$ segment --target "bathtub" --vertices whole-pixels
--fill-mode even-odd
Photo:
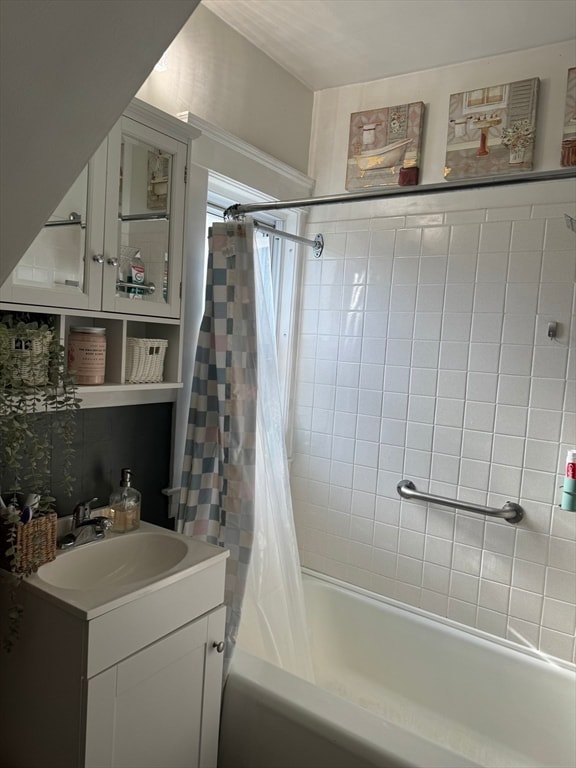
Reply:
[[[306,682],[241,649],[236,651],[224,691],[222,712],[219,768],[406,768],[411,765],[429,768],[466,768],[470,766],[490,766],[494,768],[572,768],[576,763],[576,676],[574,666],[438,617],[331,579],[305,572],[304,582],[317,685]]]

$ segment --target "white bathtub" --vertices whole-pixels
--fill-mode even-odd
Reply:
[[[444,768],[487,766],[494,768],[572,768],[576,763],[576,678],[574,667],[558,660],[546,658],[508,642],[496,640],[482,633],[329,579],[315,577],[308,573],[304,577],[317,686],[311,685],[240,649],[236,652],[224,693],[219,768],[405,768],[409,766]]]

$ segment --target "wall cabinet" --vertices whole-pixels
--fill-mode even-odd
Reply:
[[[116,389],[127,384],[124,366],[127,336],[168,339],[169,347],[164,379],[168,386],[161,387],[149,385],[142,392],[157,390],[156,399],[170,399],[165,393],[180,382],[180,320],[183,308],[182,282],[186,259],[186,224],[189,201],[186,192],[186,175],[191,141],[200,134],[196,129],[135,99],[98,149],[0,291],[2,309],[23,309],[57,315],[62,343],[66,344],[71,325],[93,325],[106,327],[110,348],[107,358],[106,383]],[[87,391],[85,405],[97,405],[97,392]],[[146,395],[127,396],[123,391],[126,402],[147,402]],[[103,404],[110,404],[106,390],[100,390]]]

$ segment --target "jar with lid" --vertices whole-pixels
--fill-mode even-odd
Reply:
[[[78,385],[97,385],[104,384],[105,380],[106,348],[106,328],[88,326],[82,327],[76,326],[70,328],[67,350],[68,372],[73,374]]]

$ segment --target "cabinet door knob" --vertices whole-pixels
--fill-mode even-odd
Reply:
[[[102,264],[104,261],[104,256],[101,254],[94,254],[92,257],[93,261],[98,262],[96,263]]]
[[[118,265],[118,259],[115,257],[109,257],[107,260],[107,264],[111,265],[109,266],[117,267]]]
[[[213,644],[213,648],[215,648],[218,653],[222,653],[224,651],[225,647],[225,643],[224,641],[216,642],[216,640]]]

